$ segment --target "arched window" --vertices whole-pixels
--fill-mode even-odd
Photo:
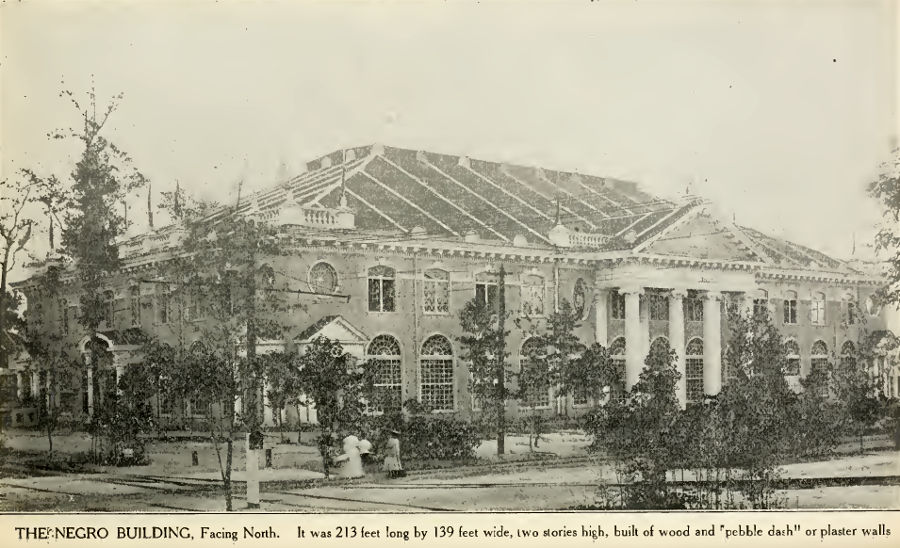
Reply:
[[[402,403],[401,384],[401,378],[402,366],[400,345],[396,338],[385,334],[377,336],[370,342],[366,351],[367,359],[375,368],[374,383],[377,401],[374,405],[369,405],[367,411],[372,412],[382,412],[385,408],[392,409],[399,409]]]
[[[811,368],[813,371],[818,370],[825,372],[827,368],[828,358],[827,354],[828,352],[827,345],[822,341],[820,340],[813,343],[811,350]]]
[[[424,272],[424,291],[423,312],[433,314],[449,314],[450,287],[449,273],[443,270],[435,269],[429,269]]]
[[[131,327],[140,327],[141,323],[140,306],[140,287],[136,285],[130,288],[130,301],[131,323]]]
[[[549,407],[550,403],[550,387],[549,380],[539,372],[539,365],[533,362],[531,357],[542,353],[544,349],[540,345],[537,339],[533,338],[529,338],[522,345],[520,352],[520,380],[524,381],[526,378],[529,385],[526,390],[525,398],[522,402],[523,406],[531,408],[536,408]]]
[[[810,319],[813,325],[825,325],[826,321],[826,302],[824,293],[813,292],[810,311]]]
[[[769,311],[768,307],[769,299],[768,292],[761,289],[757,289],[753,302],[753,311],[755,317],[767,317]]]
[[[544,291],[545,293],[544,279],[537,276],[525,276],[521,290],[522,314],[526,316],[544,316]]]
[[[703,388],[704,350],[703,341],[698,338],[694,338],[688,344],[685,349],[686,361],[686,395],[687,405],[696,404],[702,402],[704,393]]]
[[[338,284],[338,279],[336,270],[327,262],[319,262],[312,266],[309,272],[308,278],[308,282],[311,292],[317,293],[332,294],[336,291]]]
[[[395,282],[395,270],[389,267],[379,265],[368,270],[368,299],[370,312],[395,312],[395,297],[396,293]]]
[[[420,392],[421,402],[433,410],[440,411],[455,411],[454,382],[454,362],[452,345],[448,339],[441,335],[433,335],[426,340],[422,347],[420,362]]]
[[[653,353],[657,351],[661,351],[664,349],[671,349],[669,345],[667,337],[660,336],[653,340],[650,346],[650,353]]]
[[[785,298],[783,302],[784,314],[784,324],[797,324],[797,306],[798,308],[797,293],[794,291],[787,291],[785,294]]]
[[[855,367],[856,363],[856,352],[855,345],[851,341],[847,341],[842,345],[841,356],[841,364],[843,368],[851,369]]]
[[[625,396],[626,352],[626,339],[622,336],[613,341],[609,348],[609,353],[619,377],[619,383],[615,386],[611,386],[611,397],[620,400]]]
[[[583,278],[579,278],[575,284],[573,294],[573,310],[576,316],[580,318],[584,314],[587,298],[587,285]]]
[[[785,376],[800,376],[800,348],[798,344],[795,340],[789,340],[784,343],[784,347],[786,362]]]

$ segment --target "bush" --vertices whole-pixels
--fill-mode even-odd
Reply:
[[[402,430],[401,453],[410,459],[428,459],[449,460],[469,458],[474,457],[474,451],[481,441],[481,432],[476,426],[466,421],[455,418],[435,418],[419,415],[411,417]]]

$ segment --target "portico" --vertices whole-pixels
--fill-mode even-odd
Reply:
[[[756,285],[752,270],[718,270],[692,267],[661,269],[651,266],[631,265],[627,267],[596,271],[593,304],[595,308],[595,342],[609,347],[616,338],[625,337],[625,389],[630,390],[637,382],[645,366],[644,361],[654,340],[663,336],[676,353],[676,367],[681,376],[677,388],[678,398],[683,408],[704,395],[717,395],[723,386],[722,341],[725,330],[722,311],[726,294],[732,294],[745,308],[752,305]],[[690,344],[692,351],[702,347],[702,354],[692,354],[692,365],[702,359],[702,368],[699,377],[688,371],[686,350]],[[618,324],[624,324],[624,330],[617,330]]]

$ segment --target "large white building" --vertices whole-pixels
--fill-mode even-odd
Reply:
[[[526,327],[539,326],[564,297],[573,303],[583,322],[577,333],[583,342],[607,345],[623,368],[628,387],[636,383],[652,341],[664,337],[676,351],[682,379],[677,391],[683,405],[719,391],[730,375],[723,358],[729,340],[728,314],[760,306],[770,311],[791,355],[790,380],[794,385],[818,363],[858,348],[862,334],[886,329],[884,313],[874,295],[884,278],[818,252],[718,217],[707,200],[689,195],[675,202],[651,196],[633,183],[595,176],[511,165],[441,154],[373,145],[334,153],[308,163],[306,172],[244,199],[238,213],[284,226],[301,255],[270,260],[276,274],[294,288],[320,294],[304,296],[307,311],[282,319],[296,328],[284,341],[266,341],[266,349],[296,351],[320,333],[339,340],[357,356],[378,358],[380,388],[426,402],[441,413],[477,414],[469,392],[468,375],[454,338],[460,334],[458,312],[468,299],[497,299],[496,273],[502,263],[507,273],[506,309],[530,317]],[[150,331],[173,342],[197,337],[197,298],[167,284],[148,283],[156,264],[179,252],[180,227],[172,225],[120,243],[126,268],[108,281],[112,314],[99,333],[83,333],[77,323],[75,285],[67,285],[57,297],[41,294],[31,278],[13,285],[28,296],[28,317],[69,338],[82,353],[82,369],[65,373],[56,400],[73,417],[89,415],[122,368],[141,359],[133,342],[134,329]],[[590,406],[595,395],[556,394],[550,384],[507,408],[513,417],[524,404],[551,415]],[[14,365],[7,375],[8,388],[21,399],[47,388],[47,373]],[[162,393],[157,399],[159,416],[179,425],[210,412],[205,405],[171,401]],[[885,394],[897,396],[897,370],[884,359],[872,371],[881,377]],[[107,343],[109,356],[100,364],[86,363],[85,343],[95,336]],[[508,341],[514,368],[522,367],[526,328],[514,329]],[[10,413],[12,424],[27,424],[27,409]],[[289,419],[305,417],[303,410],[281,410]]]

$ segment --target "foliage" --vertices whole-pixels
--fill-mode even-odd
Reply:
[[[676,420],[680,410],[675,390],[680,376],[675,367],[675,353],[664,340],[652,346],[638,381],[624,400],[615,398],[590,413],[586,422],[586,431],[593,436],[592,451],[601,451],[612,459],[618,480],[636,484],[631,493],[635,498],[627,502],[630,508],[662,508],[670,506],[671,500],[665,474],[673,465]]]
[[[373,364],[357,364],[355,358],[344,351],[342,345],[325,337],[318,337],[307,346],[303,354],[295,355],[292,363],[293,379],[288,382],[287,392],[297,396],[291,403],[302,405],[314,404],[322,431],[319,441],[320,453],[327,467],[331,448],[340,439],[349,434],[359,435],[366,422],[365,409],[374,394],[375,368]]]
[[[465,304],[459,315],[463,335],[457,338],[461,348],[461,363],[465,363],[469,376],[469,391],[480,410],[481,421],[498,434],[498,440],[505,438],[505,413],[507,402],[517,397],[509,388],[509,383],[516,375],[509,370],[509,352],[505,350],[505,339],[511,332],[505,329],[501,332],[499,315],[486,303],[473,299]],[[498,442],[498,454],[501,446]],[[498,377],[502,371],[502,378]]]
[[[900,227],[900,181],[900,147],[892,150],[892,159],[880,166],[882,171],[877,180],[869,184],[868,189],[869,195],[876,200],[884,209],[883,216],[885,221],[876,235],[875,244],[877,253],[883,252],[887,254],[887,272],[888,284],[879,292],[885,302],[900,307]]]
[[[2,256],[0,264],[0,366],[6,367],[8,354],[20,350],[19,339],[10,334],[21,327],[19,318],[15,311],[21,303],[19,297],[8,291],[8,274],[16,267],[18,255],[24,251],[32,235],[34,222],[25,215],[25,208],[35,201],[35,195],[38,189],[34,184],[18,179],[12,182],[5,179],[0,181],[0,243]]]

